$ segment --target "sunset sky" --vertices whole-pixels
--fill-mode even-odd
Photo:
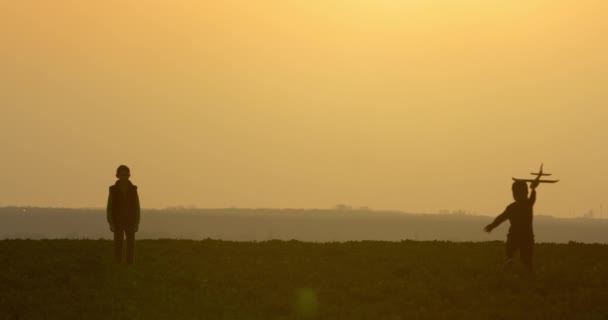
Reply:
[[[542,162],[560,183],[540,186],[536,213],[573,218],[608,203],[608,2],[604,0],[557,1],[549,0],[505,1],[473,0],[279,0],[67,1],[18,0],[0,2],[0,143],[1,149],[0,206],[104,207],[117,165],[129,164],[144,208],[175,206],[221,207],[328,208],[338,204],[425,213],[459,209],[485,215],[499,214],[511,200],[511,176],[528,177]]]

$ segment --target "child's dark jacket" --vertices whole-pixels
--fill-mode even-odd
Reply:
[[[497,217],[491,224],[492,228],[496,227],[506,220],[509,220],[511,225],[509,229],[509,238],[515,237],[516,238],[521,238],[534,237],[533,230],[533,209],[536,199],[536,191],[532,190],[530,197],[528,199],[521,201],[516,201],[507,206],[504,212]]]
[[[109,188],[109,195],[107,209],[107,218],[110,225],[117,229],[131,231],[136,230],[139,224],[140,216],[140,204],[137,190],[137,186],[133,185],[130,181],[127,181],[126,186],[121,186],[117,180],[116,184]]]

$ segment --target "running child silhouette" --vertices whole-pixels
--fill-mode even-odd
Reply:
[[[508,205],[504,212],[497,217],[493,222],[485,227],[483,230],[489,233],[503,222],[509,220],[511,225],[507,236],[506,249],[507,266],[511,265],[516,251],[519,250],[520,258],[527,270],[532,273],[533,271],[533,250],[534,244],[533,221],[533,209],[536,199],[536,189],[539,185],[540,175],[532,182],[530,188],[532,190],[528,198],[528,187],[526,182],[522,181],[515,181],[512,186],[512,191],[515,202]]]

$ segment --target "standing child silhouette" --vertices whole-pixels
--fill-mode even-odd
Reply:
[[[109,194],[107,208],[107,219],[110,226],[110,230],[114,233],[114,248],[116,263],[122,262],[122,247],[123,241],[126,236],[126,259],[128,264],[132,264],[134,257],[134,247],[135,233],[138,229],[140,218],[140,204],[136,185],[131,184],[130,177],[130,169],[124,165],[120,165],[115,173],[118,179],[114,185],[109,188]]]
[[[507,236],[506,249],[507,266],[511,265],[516,251],[519,250],[520,258],[527,270],[533,274],[533,250],[534,244],[533,221],[533,209],[536,199],[536,189],[539,185],[540,175],[531,183],[530,187],[532,190],[528,198],[528,187],[526,182],[522,181],[515,181],[512,186],[512,191],[515,202],[511,203],[493,222],[485,227],[483,230],[489,233],[503,222],[509,220],[511,225]]]

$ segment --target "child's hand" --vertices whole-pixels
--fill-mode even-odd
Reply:
[[[483,230],[487,233],[489,233],[493,230],[493,226],[490,224],[486,226],[485,226]]]
[[[537,188],[539,186],[540,182],[538,178],[534,180],[531,184],[530,188],[533,190]]]

